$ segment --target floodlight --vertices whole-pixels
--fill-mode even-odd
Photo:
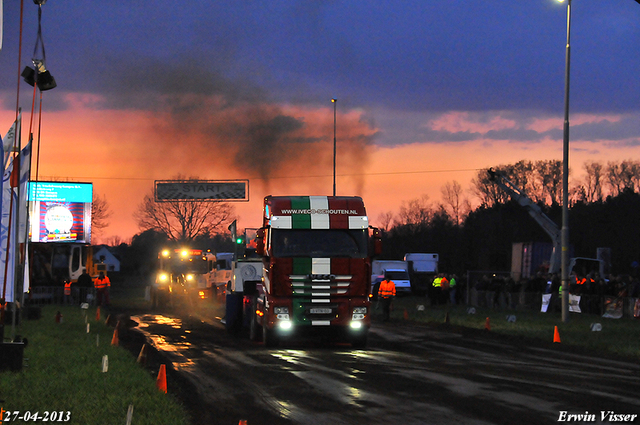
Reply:
[[[21,74],[25,82],[32,86],[33,86],[37,83],[38,88],[42,91],[46,91],[54,88],[58,85],[50,72],[46,69],[44,60],[37,59],[33,59],[35,70],[27,66]]]

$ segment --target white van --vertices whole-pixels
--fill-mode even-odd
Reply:
[[[411,285],[409,275],[407,270],[402,268],[389,268],[380,269],[378,273],[372,276],[372,285],[371,289],[373,298],[377,298],[380,283],[385,279],[385,273],[388,273],[390,278],[394,282],[396,289],[396,295],[411,294]]]

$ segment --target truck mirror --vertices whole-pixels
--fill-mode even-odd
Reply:
[[[382,251],[382,235],[379,229],[374,227],[372,227],[372,232],[373,252],[373,256],[377,256],[381,255]]]
[[[257,230],[256,237],[256,253],[261,256],[265,256],[265,243],[264,239],[265,235],[265,228],[261,228]]]

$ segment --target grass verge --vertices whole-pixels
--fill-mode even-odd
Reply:
[[[434,324],[444,324],[448,319],[449,325],[481,330],[485,329],[488,317],[490,330],[495,333],[538,340],[553,343],[555,326],[557,326],[562,345],[581,349],[598,354],[610,354],[640,361],[640,320],[632,318],[610,319],[595,315],[571,313],[568,322],[562,322],[561,313],[552,312],[544,313],[529,310],[523,311],[503,310],[503,311],[475,308],[475,313],[470,314],[468,306],[463,305],[429,306],[424,298],[408,297],[399,297],[394,300],[394,307],[391,318]],[[595,323],[601,324],[601,331],[593,331],[591,325]],[[374,315],[381,315],[380,309],[376,311],[374,302]],[[509,316],[515,316],[515,321],[509,321]]]
[[[19,333],[29,340],[24,352],[24,367],[18,372],[5,371],[0,373],[0,408],[13,412],[39,412],[41,416],[46,412],[69,412],[69,424],[97,425],[126,423],[129,406],[133,406],[132,425],[189,424],[185,408],[171,395],[160,392],[156,387],[155,377],[136,363],[136,359],[124,348],[111,345],[115,327],[105,325],[104,311],[100,321],[96,321],[96,307],[89,309],[86,320],[80,307],[44,306],[40,320],[26,320],[19,327]],[[59,310],[62,315],[62,323],[56,323],[55,315]],[[107,356],[108,369],[103,373],[103,356]]]

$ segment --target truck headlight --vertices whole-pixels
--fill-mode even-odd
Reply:
[[[286,320],[287,321],[283,321],[279,322],[278,326],[283,330],[289,330],[292,328],[292,324],[290,321]]]
[[[194,278],[193,274],[187,274],[186,276],[186,280],[188,281],[192,281]]]
[[[291,325],[289,311],[288,307],[276,306],[278,307],[274,307],[274,312],[276,315],[276,319],[279,321],[278,326],[282,329],[290,329]]]
[[[367,307],[354,307],[353,309],[352,320],[356,321],[365,319],[367,312]]]

